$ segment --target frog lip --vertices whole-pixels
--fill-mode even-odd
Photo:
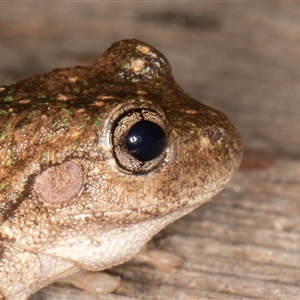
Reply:
[[[90,208],[83,209],[81,212],[73,214],[70,212],[69,216],[72,216],[73,218],[78,220],[86,218],[109,218],[115,216],[115,219],[119,219],[118,214],[123,216],[125,218],[133,214],[140,214],[144,216],[148,215],[150,217],[154,215],[151,211],[156,211],[156,215],[157,217],[166,215],[182,209],[189,208],[195,209],[203,204],[207,202],[220,192],[224,187],[231,179],[236,171],[233,170],[225,176],[220,178],[211,186],[199,195],[199,194],[192,197],[187,196],[180,199],[175,200],[167,202],[163,202],[163,206],[161,200],[156,203],[151,205],[138,206],[131,208],[104,209],[99,207],[99,209],[95,208],[90,209]]]
[[[196,209],[198,207],[207,202],[211,199],[221,191],[222,191],[225,185],[230,181],[234,174],[236,170],[233,170],[226,175],[220,178],[214,184],[208,188],[203,192],[199,194],[195,193],[194,196],[186,196],[178,200],[170,201],[168,202],[160,200],[153,204],[140,206],[136,206],[131,208],[104,209],[100,207],[98,208],[86,208],[79,212],[74,214],[70,212],[70,214],[74,219],[93,218],[109,218],[113,219],[113,215],[116,219],[120,219],[121,217],[126,218],[126,216],[136,215],[139,220],[138,214],[139,214],[147,218],[150,218],[154,216],[153,211],[157,211],[155,212],[156,217],[163,216],[176,211],[180,211],[181,209],[190,208]]]
[[[92,211],[89,209],[84,210],[77,214],[72,215],[73,218],[78,220],[83,219],[87,217],[92,217],[97,218],[115,216],[118,220],[118,214],[130,216],[130,215],[135,214],[147,215],[150,212],[156,210],[156,217],[161,217],[167,215],[176,211],[185,210],[191,210],[195,209],[208,201],[217,194],[223,189],[223,185],[220,186],[216,185],[217,186],[207,191],[199,196],[195,196],[191,201],[191,198],[187,197],[181,199],[176,201],[176,205],[174,205],[174,202],[165,203],[163,208],[160,207],[159,204],[140,206],[139,207],[110,210],[100,210]]]

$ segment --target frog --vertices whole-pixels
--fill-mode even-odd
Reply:
[[[97,272],[122,263],[132,258],[152,237],[166,226],[207,202],[223,189],[240,165],[242,154],[242,144],[240,134],[224,113],[210,107],[191,97],[175,82],[170,64],[164,55],[149,44],[134,38],[115,42],[93,65],[68,68],[58,68],[46,74],[36,76],[0,88],[0,299],[11,300],[26,299],[44,286],[82,270]]]

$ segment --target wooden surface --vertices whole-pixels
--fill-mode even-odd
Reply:
[[[59,67],[64,67],[90,63],[97,59],[110,44],[117,40],[134,37],[150,43],[164,53],[171,63],[176,80],[193,97],[226,113],[241,132],[245,150],[243,166],[229,185],[214,200],[166,228],[154,241],[157,248],[165,249],[184,257],[184,263],[180,268],[169,271],[159,270],[132,261],[107,271],[122,278],[122,284],[114,294],[103,296],[92,296],[73,288],[60,285],[52,285],[42,290],[30,299],[208,299],[299,299],[300,291],[300,107],[300,39],[300,3],[130,3],[126,2],[110,3],[44,3],[1,3],[0,18],[0,83],[6,84]]]

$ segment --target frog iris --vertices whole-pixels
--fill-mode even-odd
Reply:
[[[165,117],[152,110],[142,108],[130,110],[117,118],[113,127],[111,138],[114,156],[117,164],[122,170],[128,173],[144,173],[152,170],[162,162],[165,156],[168,144],[168,140]]]

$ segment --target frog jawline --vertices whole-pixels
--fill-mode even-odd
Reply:
[[[76,220],[83,220],[86,218],[91,218],[100,219],[104,217],[110,219],[115,218],[113,216],[119,215],[125,216],[124,215],[140,214],[144,216],[148,214],[152,211],[156,211],[157,217],[161,217],[166,215],[177,211],[184,210],[185,208],[193,210],[207,202],[211,199],[223,189],[223,186],[213,189],[200,196],[195,196],[191,204],[191,198],[188,196],[176,202],[175,208],[174,206],[174,202],[165,203],[162,209],[159,204],[140,207],[135,208],[131,209],[109,210],[102,211],[90,213],[88,209],[86,213],[85,212],[77,214],[71,216]],[[137,217],[137,223],[139,220]]]
[[[171,201],[167,203],[163,203],[165,212],[163,213],[161,208],[159,204],[137,207],[129,209],[128,208],[116,210],[105,210],[97,212],[90,212],[87,208],[87,212],[82,212],[78,214],[72,215],[73,219],[82,220],[88,217],[100,218],[104,216],[111,218],[112,216],[116,216],[116,214],[125,214],[129,215],[135,212],[140,213],[145,216],[148,212],[156,209],[159,210],[159,214],[157,211],[157,217],[166,215],[185,208],[192,208],[191,211],[197,208],[203,204],[209,201],[220,192],[222,191],[225,186],[232,178],[235,173],[235,169],[228,174],[219,179],[216,183],[209,187],[211,188],[201,195],[197,195],[193,198],[189,195],[179,200]]]

